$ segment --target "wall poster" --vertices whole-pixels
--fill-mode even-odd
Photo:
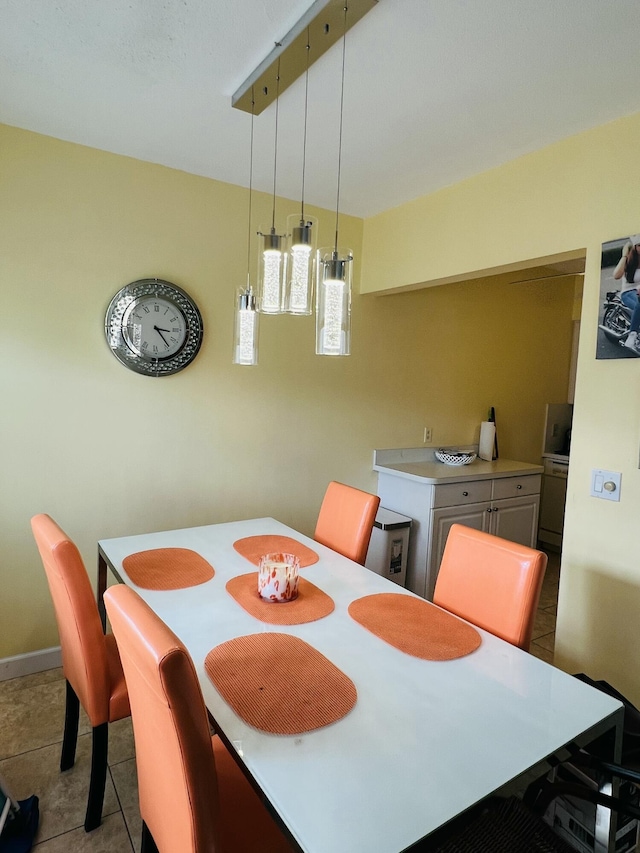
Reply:
[[[638,292],[640,285],[640,233],[602,243],[600,301],[596,358],[601,359],[640,357],[640,304]]]

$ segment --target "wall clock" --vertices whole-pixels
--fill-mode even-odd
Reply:
[[[195,303],[187,293],[175,284],[156,278],[135,281],[125,286],[114,295],[107,310],[105,320],[105,332],[108,344],[113,354],[120,362],[133,371],[150,376],[166,376],[184,369],[196,356],[202,343],[203,327],[201,315]]]

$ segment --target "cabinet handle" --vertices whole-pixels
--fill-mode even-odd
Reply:
[[[499,507],[494,507],[493,510],[493,512],[497,512],[499,509]]]
[[[520,484],[518,484],[516,488],[519,490],[523,489],[522,488],[522,485]]]
[[[492,509],[491,508],[487,508],[487,512],[490,513],[492,512]]]
[[[465,497],[469,495],[468,491],[463,491],[462,495]]]

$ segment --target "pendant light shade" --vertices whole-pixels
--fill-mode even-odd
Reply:
[[[341,161],[344,106],[344,88],[347,18],[348,7],[345,3],[342,42],[342,59],[340,105],[340,117],[338,139],[338,158],[336,204],[335,243],[333,249],[320,249],[318,253],[318,278],[316,304],[316,354],[332,356],[350,356],[350,331],[351,293],[353,270],[353,252],[349,249],[338,248]]]
[[[290,313],[298,315],[310,315],[313,310],[313,286],[316,261],[315,240],[315,235],[317,231],[317,219],[310,217],[302,218],[294,213],[287,218],[288,249],[286,267],[285,310]]]
[[[280,76],[279,75],[279,62],[276,80],[275,121],[272,216],[270,229],[262,228],[258,233],[262,240],[261,250],[259,254],[258,279],[259,296],[258,307],[261,313],[276,314],[284,312],[284,292],[286,253],[286,244],[285,235],[278,234],[275,227],[276,211],[276,195],[278,140],[278,123],[279,107],[278,92]]]
[[[273,226],[266,232],[262,231],[258,232],[262,240],[261,251],[259,252],[258,265],[259,310],[263,313],[274,314],[282,313],[284,309],[285,246],[285,236],[277,233]]]
[[[241,365],[255,365],[258,361],[258,339],[259,317],[256,304],[256,298],[250,286],[240,290],[237,298],[234,343],[234,354],[233,363]]]
[[[302,159],[301,207],[299,216],[291,215],[287,218],[288,249],[285,294],[285,310],[290,313],[300,315],[312,314],[312,307],[315,255],[315,236],[317,229],[317,219],[305,215],[304,202],[308,111],[308,88],[311,47],[309,37],[309,30],[307,30],[304,114],[304,125]]]
[[[247,282],[246,287],[239,290],[236,299],[233,350],[233,363],[240,365],[255,365],[258,361],[258,337],[259,321],[255,295],[250,276],[252,231],[251,226],[252,198],[253,165],[254,115],[252,111],[251,120],[248,205],[247,242]]]
[[[318,277],[316,303],[316,354],[323,355],[343,356],[350,355],[350,333],[351,291],[353,267],[353,255],[350,249],[335,249],[325,248],[318,251]]]

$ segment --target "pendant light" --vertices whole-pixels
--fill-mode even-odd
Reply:
[[[290,313],[300,315],[308,315],[312,314],[315,258],[315,236],[317,229],[317,220],[313,217],[305,216],[304,205],[308,104],[309,58],[310,54],[309,31],[307,27],[305,87],[304,125],[303,140],[301,210],[300,215],[292,214],[287,219],[288,252],[287,257],[287,275],[285,291],[285,310]]]
[[[258,360],[258,334],[259,322],[255,294],[250,281],[250,260],[252,236],[251,229],[253,154],[254,115],[252,110],[251,117],[249,194],[248,218],[247,261],[247,286],[239,290],[237,297],[235,316],[234,347],[233,363],[241,365],[256,365]]]
[[[273,177],[273,197],[271,226],[268,231],[261,229],[258,233],[262,238],[262,250],[259,256],[258,283],[259,295],[259,309],[261,313],[275,314],[284,313],[284,284],[286,272],[285,235],[276,233],[275,222],[278,131],[278,116],[279,100],[278,96],[279,78],[279,62],[276,78],[275,122],[274,162]]]
[[[335,240],[333,248],[323,248],[318,251],[316,309],[316,355],[345,356],[350,354],[350,324],[353,254],[350,249],[338,247],[339,210],[344,90],[345,55],[348,6],[344,5],[344,18],[340,111],[337,184]]]

